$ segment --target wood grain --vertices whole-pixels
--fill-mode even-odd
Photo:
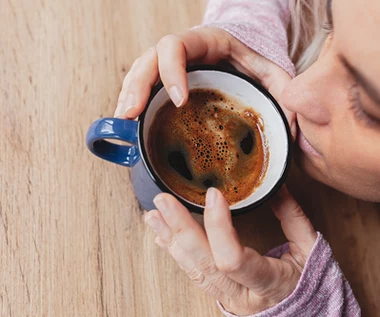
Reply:
[[[112,115],[123,78],[136,57],[165,34],[184,30],[200,22],[205,1],[149,0],[65,0],[1,0],[0,5],[0,278],[0,316],[76,316],[80,317],[147,316],[221,316],[213,301],[191,284],[172,259],[155,246],[153,233],[143,224],[142,214],[132,192],[128,170],[96,159],[85,149],[84,138],[89,124],[98,117]],[[306,179],[295,170],[291,179],[292,189],[308,211],[317,227],[327,237],[363,308],[365,316],[379,316],[380,306],[376,296],[380,293],[380,206],[354,200]],[[243,241],[263,252],[284,241],[279,225],[268,208],[264,207],[259,212],[234,219]]]

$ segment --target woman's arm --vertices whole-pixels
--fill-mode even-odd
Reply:
[[[294,78],[295,72],[294,66],[289,57],[288,52],[288,48],[287,29],[290,15],[288,3],[288,0],[209,0],[204,19],[204,25],[211,25],[222,29],[228,32],[250,48],[282,68]]]

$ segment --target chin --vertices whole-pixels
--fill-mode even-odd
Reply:
[[[329,171],[327,164],[319,158],[310,157],[297,147],[294,149],[294,159],[296,164],[300,170],[308,175],[315,180],[356,199],[373,202],[380,202],[380,190],[375,186],[366,186],[362,184],[356,179],[340,179],[335,177]]]
[[[317,162],[317,158],[313,159],[311,158],[307,155],[297,146],[295,146],[294,151],[294,161],[301,171],[307,174],[312,178],[322,183],[327,184],[327,180],[323,171],[323,165],[320,161],[320,158]]]

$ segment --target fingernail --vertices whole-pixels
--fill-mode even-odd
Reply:
[[[150,216],[145,219],[145,221],[154,231],[158,232],[161,227],[161,223],[159,219],[154,216]]]
[[[171,99],[176,106],[179,107],[181,106],[184,98],[182,91],[176,86],[172,86],[169,90],[169,94]]]
[[[167,201],[165,197],[160,195],[159,195],[155,197],[153,201],[157,209],[158,209],[165,212],[168,208],[169,206]]]
[[[121,101],[118,105],[114,116],[117,117],[126,116],[134,107],[135,109],[136,99],[133,93],[130,93],[125,101],[121,100]]]
[[[216,189],[211,187],[211,188],[208,189],[206,195],[206,207],[208,208],[212,208],[214,205],[215,201],[217,197],[217,194]]]

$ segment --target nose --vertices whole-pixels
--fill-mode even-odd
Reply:
[[[330,92],[333,87],[328,87],[329,78],[327,74],[328,69],[323,69],[323,65],[317,65],[322,63],[317,62],[313,66],[303,73],[295,78],[286,86],[281,95],[281,101],[283,106],[290,111],[294,112],[312,122],[319,125],[326,125],[330,122],[329,99]]]

